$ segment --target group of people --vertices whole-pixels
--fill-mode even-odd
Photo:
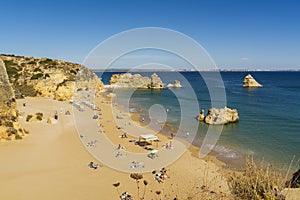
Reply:
[[[158,172],[154,171],[151,173],[156,175],[155,176],[154,178],[157,182],[158,180],[158,183],[163,183],[164,180],[169,177],[167,174],[167,170],[164,168],[160,169]]]
[[[93,140],[87,143],[87,147],[95,147],[96,146],[96,142],[99,142],[97,140]]]
[[[133,197],[127,192],[126,192],[122,193],[122,195],[120,197],[121,200],[133,200]]]
[[[165,145],[162,146],[165,147],[167,149],[173,149],[172,141],[168,142],[170,143],[166,143]]]
[[[131,168],[144,168],[144,163],[142,162],[132,161],[131,164]]]
[[[125,132],[119,137],[122,138],[128,138],[126,133]]]
[[[95,163],[92,161],[87,165],[91,168],[93,169],[97,169],[101,166],[99,164]]]

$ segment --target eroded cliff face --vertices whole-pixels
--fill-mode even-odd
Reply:
[[[86,68],[85,72],[94,73],[88,69],[81,65],[68,62],[64,62],[59,60],[54,60],[46,58],[37,58],[20,56],[8,55],[0,55],[0,57],[4,60],[9,78],[12,84],[14,90],[18,97],[22,95],[25,96],[33,96],[52,97],[57,100],[70,100],[73,96],[75,89],[75,83],[78,72]],[[97,80],[98,87],[104,88],[103,84],[99,78],[95,76]]]
[[[139,74],[134,74],[134,75],[129,73],[126,73],[122,74],[115,74],[111,76],[110,81],[110,85],[114,87],[134,88],[147,89],[164,89],[165,87],[164,83],[163,83],[158,75],[154,73],[149,77],[143,76]]]
[[[23,129],[19,124],[18,119],[18,113],[16,109],[16,101],[15,97],[14,92],[10,83],[9,80],[4,62],[0,58],[0,139],[5,139],[9,140],[14,139],[21,139],[26,135],[24,134],[29,133]]]

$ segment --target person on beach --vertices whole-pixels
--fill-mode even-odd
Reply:
[[[174,137],[174,135],[171,131],[171,135],[170,133],[171,137],[172,140]]]
[[[100,166],[92,161],[89,163],[89,167],[95,169],[96,169]]]

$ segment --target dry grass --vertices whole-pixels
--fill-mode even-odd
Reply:
[[[282,200],[286,198],[280,193],[284,188],[286,180],[285,175],[281,172],[268,164],[257,164],[253,161],[253,157],[247,157],[245,169],[242,173],[235,172],[230,176],[228,182],[231,192],[235,197],[237,199],[243,199],[264,200]]]

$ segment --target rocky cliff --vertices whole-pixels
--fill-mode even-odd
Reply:
[[[132,88],[151,89],[162,89],[165,87],[163,82],[161,81],[160,77],[156,74],[155,73],[150,76],[152,77],[148,77],[137,74],[123,73],[125,74],[115,74],[111,76],[110,81],[110,85],[114,87],[121,87]]]
[[[47,58],[37,58],[20,56],[8,55],[0,55],[0,57],[4,60],[9,78],[12,84],[14,90],[17,97],[22,96],[35,96],[52,97],[58,100],[68,100],[72,98],[75,88],[75,81],[79,71],[85,72],[94,73],[89,70],[81,65],[68,62],[64,62],[59,60],[54,60]],[[98,80],[97,86],[104,89],[103,83],[96,76],[94,76],[96,83]]]
[[[208,124],[224,124],[233,123],[239,121],[238,111],[236,109],[232,109],[225,107],[223,108],[210,108],[208,111],[207,115],[204,117],[204,110],[201,110],[200,115],[199,113],[198,119],[199,121],[203,121]]]
[[[262,85],[255,80],[249,73],[244,79],[243,83],[243,87],[245,88],[249,88],[262,87]]]
[[[15,97],[14,92],[10,83],[9,80],[4,62],[0,58],[0,139],[5,139],[9,140],[14,139],[22,139],[25,134],[29,132],[26,131],[20,127],[18,120],[18,113],[16,109],[16,101]]]

